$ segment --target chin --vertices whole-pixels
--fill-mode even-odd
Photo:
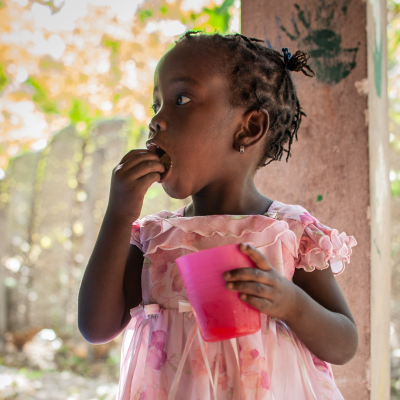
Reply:
[[[185,188],[180,188],[170,185],[166,183],[162,183],[162,186],[165,192],[172,198],[182,200],[192,195],[192,193]]]

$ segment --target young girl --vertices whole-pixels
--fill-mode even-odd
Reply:
[[[256,170],[286,153],[288,158],[303,115],[289,71],[300,71],[309,76],[315,75],[307,64],[308,54],[298,51],[292,57],[287,48],[281,53],[263,46],[259,40],[241,35],[207,35],[197,32],[187,32],[159,62],[154,76],[154,115],[151,121],[147,149],[130,150],[113,171],[109,202],[100,233],[86,270],[79,293],[79,329],[90,343],[102,343],[112,340],[125,329],[122,349],[121,374],[117,399],[191,399],[195,400],[260,399],[276,400],[343,399],[334,381],[330,364],[344,364],[354,357],[358,343],[357,327],[334,276],[342,272],[356,242],[354,238],[322,224],[302,207],[271,200],[257,191],[253,179]],[[202,342],[175,261],[178,257],[204,249],[241,242],[240,249],[253,260],[257,269],[234,269],[224,275],[227,289],[239,292],[242,300],[260,311],[262,324],[260,331],[237,339],[213,343]],[[174,212],[163,211],[138,220],[146,191],[153,182],[160,182],[169,196],[180,199],[192,196],[191,204]]]

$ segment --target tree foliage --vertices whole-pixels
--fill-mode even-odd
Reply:
[[[86,12],[73,21],[73,29],[41,24],[39,18],[51,20],[62,14],[72,1],[66,0],[60,5],[58,0],[11,0],[0,2],[0,102],[0,143],[2,150],[0,157],[0,168],[6,168],[9,157],[31,149],[39,139],[49,140],[52,134],[70,123],[76,124],[80,133],[85,136],[92,122],[100,118],[125,117],[134,119],[136,126],[147,127],[151,114],[150,108],[153,75],[157,62],[185,29],[203,29],[208,32],[216,30],[228,32],[233,14],[238,19],[238,8],[234,6],[234,0],[198,0],[203,6],[200,11],[195,11],[186,4],[185,0],[142,0],[132,18],[127,20],[118,18],[110,6],[99,6],[105,2],[88,2]]]

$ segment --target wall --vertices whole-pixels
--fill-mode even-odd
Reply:
[[[355,237],[358,243],[344,273],[337,278],[356,321],[359,333],[359,349],[356,357],[344,366],[334,366],[335,379],[346,400],[389,398],[389,349],[388,345],[390,256],[389,221],[390,204],[387,157],[388,133],[386,115],[386,78],[382,72],[387,70],[382,58],[385,43],[384,2],[373,4],[360,0],[340,0],[329,2],[322,0],[282,0],[278,2],[270,0],[242,0],[242,34],[265,40],[267,45],[279,51],[286,46],[292,54],[299,49],[308,51],[312,56],[310,64],[317,74],[317,79],[310,79],[299,73],[292,73],[302,107],[308,116],[303,121],[299,133],[299,141],[293,144],[291,158],[288,163],[282,160],[264,168],[257,174],[257,184],[261,191],[270,198],[291,204],[300,204],[323,223]],[[375,47],[375,35],[380,46]],[[368,36],[366,29],[368,18]]]
[[[80,282],[97,237],[108,202],[112,170],[131,148],[144,148],[148,131],[133,132],[130,121],[116,119],[97,122],[86,135],[78,134],[73,126],[69,126],[55,134],[46,148],[37,152],[29,152],[13,158],[10,162],[5,179],[0,182],[0,284],[0,305],[0,354],[9,349],[8,342],[15,343],[16,337],[21,344],[30,339],[34,333],[42,328],[54,329],[59,337],[83,340],[77,329],[77,298]],[[142,211],[142,216],[164,209],[179,209],[185,202],[168,198],[160,184],[154,183],[146,194]]]

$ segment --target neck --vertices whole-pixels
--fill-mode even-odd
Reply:
[[[205,187],[197,193],[192,196],[192,202],[185,208],[185,217],[197,216],[216,215],[257,215],[264,214],[272,203],[270,199],[261,194],[255,187],[253,179],[249,179],[244,182],[235,182],[212,184]]]

